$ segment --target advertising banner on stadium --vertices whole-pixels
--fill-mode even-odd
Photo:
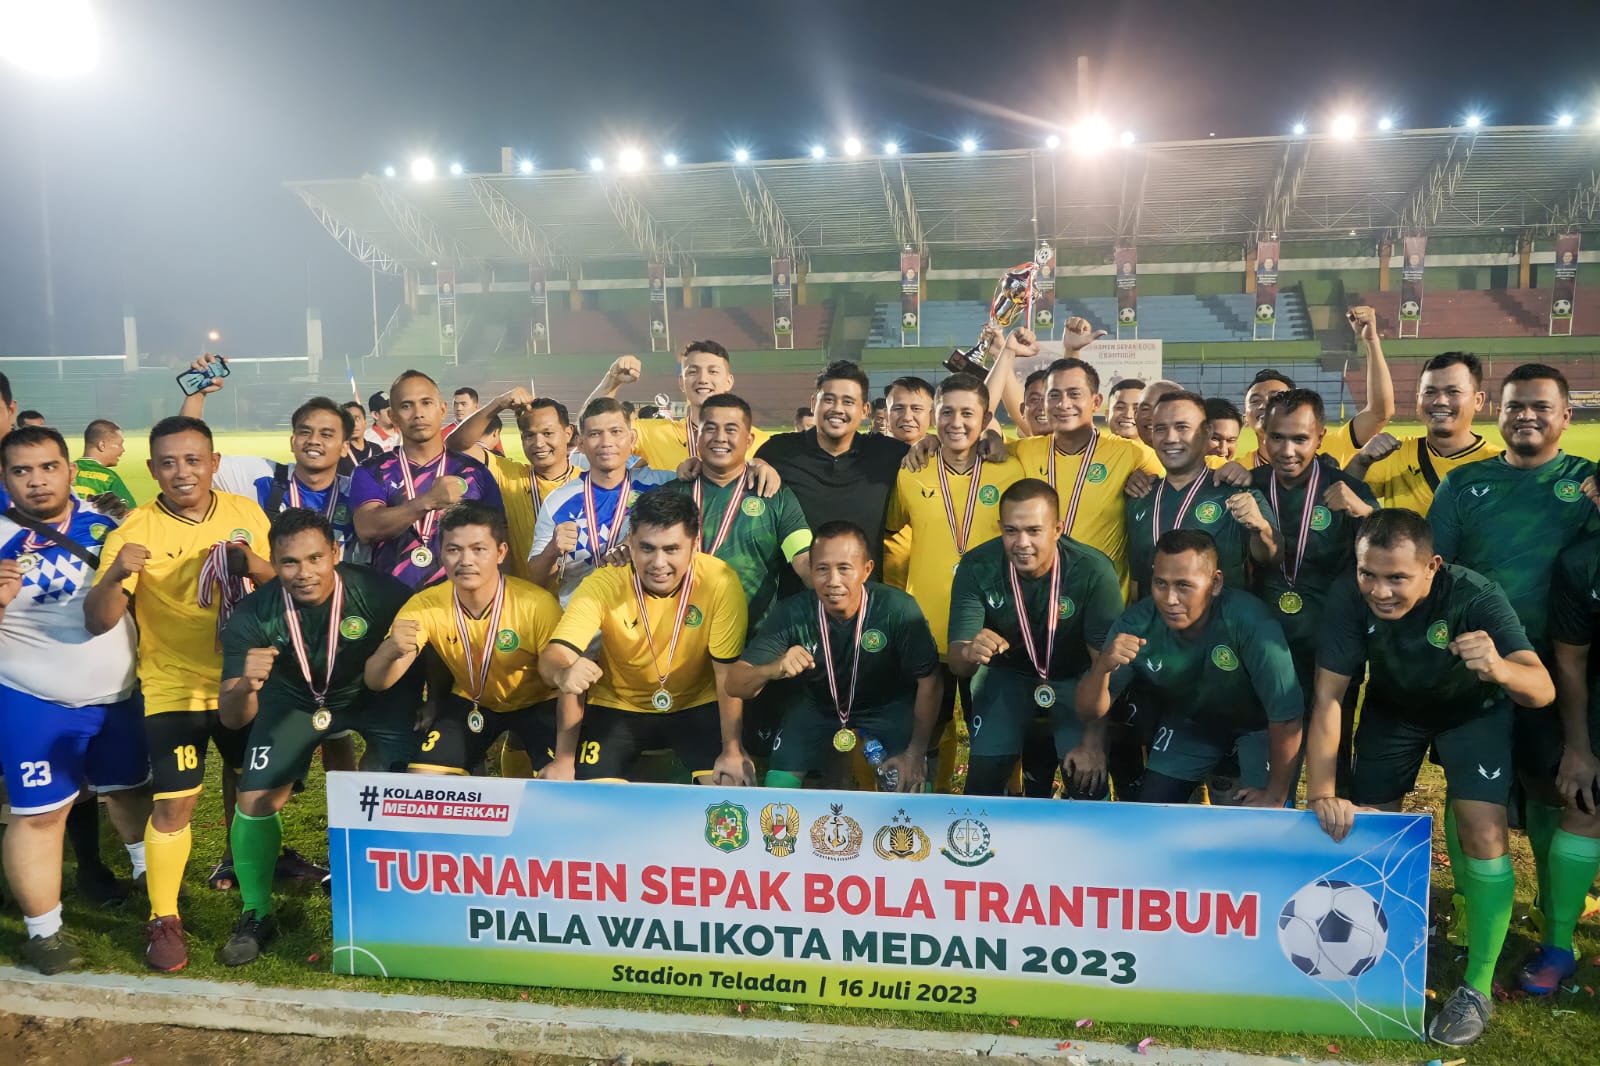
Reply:
[[[1423,1023],[1431,821],[1427,815],[1363,813],[1342,844],[1322,834],[1310,812],[869,793],[336,773],[328,775],[334,972],[798,1003],[1419,1038]]]
[[[1132,338],[1137,339],[1137,250],[1132,245],[1115,249],[1115,284],[1117,303],[1117,317],[1116,330],[1119,338],[1127,331]]]
[[[1105,337],[1095,341],[1075,354],[1091,363],[1100,375],[1102,392],[1109,394],[1117,382],[1126,379],[1135,379],[1150,382],[1163,378],[1163,342],[1159,340],[1142,340]]]
[[[1028,320],[1040,340],[1054,339],[1056,335],[1056,325],[1054,315],[1056,299],[1056,255],[1053,246],[1047,242],[1041,242],[1036,252],[1035,260],[1038,265],[1031,292],[1031,303]]]
[[[664,264],[651,262],[648,266],[649,292],[649,325],[651,352],[671,351],[666,286],[666,272]]]
[[[548,277],[546,267],[530,264],[529,275],[531,310],[528,345],[530,354],[538,355],[551,353],[548,289]]]
[[[793,260],[787,257],[771,259],[773,310],[773,325],[774,347],[778,349],[794,349],[793,324],[794,311],[793,296]]]
[[[1398,335],[1402,337],[1418,337],[1423,304],[1425,259],[1427,236],[1405,236],[1403,240],[1404,255],[1398,321]]]
[[[1253,339],[1274,339],[1279,266],[1279,242],[1275,240],[1258,242],[1256,263],[1255,308],[1253,320]]]
[[[453,362],[457,360],[458,352],[457,321],[457,277],[454,268],[441,267],[436,269],[436,298],[439,326],[440,354]]]
[[[901,346],[920,346],[920,309],[922,266],[920,254],[909,250],[902,253],[900,261],[901,289]]]
[[[1559,234],[1555,240],[1555,254],[1554,277],[1550,318],[1550,335],[1572,335],[1580,238],[1579,233]]]

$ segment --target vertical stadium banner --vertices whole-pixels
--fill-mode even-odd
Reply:
[[[922,266],[920,254],[910,250],[902,252],[900,260],[901,292],[901,347],[920,347],[920,313]]]
[[[528,340],[529,352],[534,355],[551,354],[548,288],[548,273],[544,266],[530,264],[529,273],[531,312]]]
[[[1117,247],[1114,258],[1116,271],[1115,282],[1117,305],[1116,335],[1121,338],[1126,330],[1135,341],[1138,337],[1137,316],[1137,255],[1135,246]]]
[[[651,351],[671,351],[666,286],[666,272],[664,264],[651,262],[648,266],[649,292],[649,324]]]
[[[773,315],[773,332],[775,349],[785,350],[794,348],[793,324],[794,314],[793,289],[793,260],[789,257],[771,259]]]
[[[1427,815],[1362,813],[1341,844],[1322,834],[1311,812],[868,793],[335,773],[328,775],[334,972],[827,1005],[1280,1030],[1420,1040],[1423,1025],[1431,826]]]
[[[1038,267],[1031,292],[1032,303],[1029,320],[1039,340],[1054,340],[1056,325],[1054,314],[1056,299],[1056,255],[1053,246],[1047,242],[1041,242],[1034,257]]]
[[[1572,335],[1580,240],[1578,232],[1558,235],[1555,241],[1555,256],[1554,277],[1550,318],[1550,335]]]
[[[1259,242],[1257,246],[1255,305],[1253,321],[1253,339],[1275,339],[1276,315],[1276,302],[1278,287],[1279,261],[1279,242],[1275,240]]]
[[[457,311],[457,274],[454,268],[441,268],[436,269],[436,298],[439,326],[440,354],[454,363],[458,360]]]
[[[1423,304],[1425,259],[1427,238],[1423,235],[1403,237],[1404,258],[1402,267],[1401,288],[1398,321],[1398,337],[1418,337]]]

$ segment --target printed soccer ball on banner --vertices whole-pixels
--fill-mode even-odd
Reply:
[[[454,336],[455,332],[455,325],[452,323],[444,323],[442,330],[444,336],[449,337]]]
[[[1274,305],[1266,303],[1256,305],[1255,314],[1257,319],[1264,322],[1273,320],[1275,317],[1275,309]]]
[[[1136,322],[1136,310],[1131,307],[1125,307],[1120,309],[1118,315],[1119,321],[1125,324],[1130,324]]]
[[[1300,971],[1317,980],[1336,981],[1356,978],[1373,968],[1382,958],[1387,945],[1389,921],[1380,904],[1363,888],[1346,881],[1321,878],[1299,889],[1283,907],[1278,922],[1278,940],[1284,955]]]
[[[791,331],[792,325],[790,318],[787,316],[777,316],[774,322],[774,329],[777,334],[786,334]]]
[[[1406,300],[1400,306],[1400,317],[1406,319],[1414,319],[1420,317],[1420,305],[1417,301],[1411,300]]]
[[[533,326],[533,331],[536,336],[543,336],[546,332],[545,324],[541,322],[536,322]]]
[[[1572,302],[1564,298],[1555,300],[1552,306],[1552,311],[1555,317],[1569,317],[1572,313]]]
[[[1048,328],[1052,326],[1053,322],[1053,313],[1051,309],[1047,307],[1041,307],[1035,311],[1035,325],[1039,328]]]
[[[661,336],[665,334],[666,330],[666,324],[660,320],[652,320],[650,326],[652,334],[656,336]]]
[[[912,330],[917,327],[918,315],[913,312],[905,312],[902,316],[902,330]]]

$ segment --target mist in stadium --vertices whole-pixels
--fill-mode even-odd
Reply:
[[[0,771],[0,1044],[10,1062],[588,1063],[962,1062],[977,1054],[1059,1063],[1593,1063],[1600,1055],[1600,697],[1588,651],[1600,622],[1600,13],[1594,6],[1201,3],[645,4],[0,0]]]

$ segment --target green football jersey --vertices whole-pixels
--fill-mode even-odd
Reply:
[[[85,457],[75,460],[77,473],[71,489],[83,499],[108,492],[113,493],[130,508],[137,506],[137,502],[116,471],[94,460]]]
[[[1435,551],[1447,561],[1472,569],[1501,586],[1525,627],[1528,639],[1542,652],[1548,648],[1546,604],[1558,555],[1587,529],[1600,529],[1594,507],[1581,492],[1582,481],[1596,470],[1594,461],[1563,452],[1536,469],[1514,467],[1501,455],[1452,470],[1440,484],[1428,517],[1434,531]]]
[[[1071,679],[1081,676],[1091,664],[1089,647],[1099,649],[1123,608],[1122,594],[1115,568],[1102,552],[1064,536],[1056,543],[1061,562],[1056,634],[1048,670],[1050,679]],[[1038,675],[1027,653],[1009,577],[1010,567],[1000,538],[994,538],[969,550],[958,565],[952,586],[949,642],[969,641],[985,627],[1003,637],[1010,645],[1008,651],[992,660],[988,667],[1036,680]],[[1046,645],[1050,573],[1034,578],[1018,575],[1024,609],[1038,656],[1044,656]]]
[[[1183,635],[1172,631],[1148,597],[1124,611],[1105,643],[1107,648],[1120,633],[1132,633],[1147,641],[1134,661],[1111,674],[1110,691],[1115,698],[1136,682],[1158,712],[1157,722],[1183,722],[1205,731],[1255,731],[1266,727],[1267,723],[1298,720],[1305,714],[1305,703],[1285,635],[1269,610],[1249,592],[1225,588],[1213,602],[1206,620]]]
[[[1242,490],[1232,486],[1214,484],[1212,470],[1206,469],[1197,477],[1201,485],[1196,489],[1193,483],[1181,489],[1169,487],[1165,478],[1159,479],[1149,495],[1126,501],[1129,573],[1142,595],[1148,595],[1155,556],[1155,544],[1160,535],[1175,529],[1196,530],[1209,534],[1217,542],[1220,566],[1227,586],[1249,589],[1249,543],[1252,535],[1231,516],[1226,502],[1239,491],[1250,491],[1263,515],[1276,529],[1277,521],[1264,495],[1256,489]],[[1182,506],[1190,490],[1196,492],[1187,509]],[[1161,529],[1155,529],[1156,510],[1160,509]]]
[[[1550,592],[1548,615],[1548,636],[1551,641],[1592,649],[1597,629],[1600,625],[1600,537],[1585,537],[1564,549],[1558,558]],[[1600,687],[1594,675],[1599,664],[1590,651],[1590,713],[1600,712]]]
[[[1360,677],[1363,663],[1368,667],[1366,706],[1429,728],[1442,728],[1504,706],[1509,700],[1501,686],[1480,680],[1448,647],[1458,634],[1480,630],[1491,636],[1501,657],[1532,648],[1522,625],[1503,591],[1494,582],[1466,567],[1446,564],[1436,573],[1429,595],[1400,619],[1384,619],[1370,611],[1353,576],[1340,581],[1330,598],[1318,652],[1318,667],[1343,676]]]
[[[701,549],[710,551],[731,504],[740,508],[715,556],[729,565],[739,577],[748,602],[749,625],[753,629],[772,607],[782,571],[789,570],[794,559],[811,547],[812,534],[797,499],[786,485],[768,499],[746,489],[742,479],[720,487],[702,477],[699,481],[701,493]],[[661,488],[693,497],[695,486],[692,482],[672,481]]]

